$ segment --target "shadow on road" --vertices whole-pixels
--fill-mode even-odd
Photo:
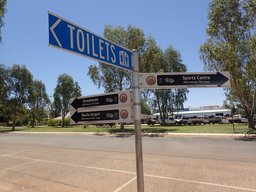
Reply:
[[[94,134],[97,136],[101,136],[110,135],[116,137],[125,138],[129,137],[134,136],[134,129],[125,129],[127,128],[122,129],[110,128],[112,129],[108,129],[108,133],[104,133],[98,132]],[[169,130],[162,128],[142,128],[142,136],[147,137],[164,137],[169,131],[174,132],[178,130],[179,129],[167,129]]]
[[[6,127],[2,128],[0,126],[0,134],[5,134],[11,132],[12,132],[12,128],[4,128]]]
[[[235,140],[244,141],[255,141],[256,143],[256,134],[252,134],[248,133],[250,134],[246,134],[242,137],[235,138]]]
[[[6,134],[11,132],[12,131],[6,130],[0,130],[0,134]]]

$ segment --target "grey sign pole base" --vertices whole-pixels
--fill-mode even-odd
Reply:
[[[134,50],[133,51],[133,57],[132,55],[133,61],[132,84],[133,95],[134,105],[133,103],[134,111],[134,118],[135,134],[135,138],[136,158],[136,162],[137,180],[137,192],[144,192],[144,182],[143,163],[143,155],[142,146],[141,127],[141,107],[140,100],[139,73],[138,53]]]

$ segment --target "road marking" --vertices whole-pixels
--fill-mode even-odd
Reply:
[[[249,191],[256,192],[256,189],[249,188],[239,187],[228,185],[219,184],[207,182],[198,181],[194,180],[189,180],[177,178],[161,176],[153,175],[149,174],[145,174],[145,176],[155,178],[161,179],[165,179],[179,182],[184,182],[196,184],[206,185],[220,187],[224,188],[235,189]]]
[[[27,151],[24,149],[25,150],[21,150],[9,153],[5,154],[1,154],[4,155],[16,155],[20,153]]]
[[[71,166],[76,167],[80,167],[84,168],[97,170],[114,172],[127,174],[136,175],[136,173],[134,172],[125,171],[113,169],[97,167],[88,166],[70,163],[59,162],[55,161],[38,159],[31,158],[21,157],[10,155],[6,155],[0,154],[0,156],[4,156],[9,157],[21,159],[31,160],[31,162],[26,163],[6,169],[6,170],[16,168],[22,166],[26,166],[24,165],[31,164],[37,162],[42,162],[54,164],[58,164]],[[231,189],[243,190],[244,191],[256,192],[256,189],[250,188],[239,187],[235,186],[220,184],[207,182],[192,180],[188,180],[179,178],[175,178],[171,177],[161,176],[149,174],[144,174],[144,176],[154,178],[170,180],[178,182],[183,182],[195,184],[205,185],[219,187]],[[126,187],[124,185],[127,185],[133,181],[136,177],[121,186],[122,188]],[[5,170],[1,170],[0,173],[3,171]],[[115,191],[113,192],[117,192],[119,191]],[[119,189],[120,188],[116,189],[119,190]]]
[[[30,160],[40,162],[50,163],[59,164],[70,166],[77,167],[82,167],[84,168],[98,170],[103,171],[107,171],[121,173],[136,175],[136,173],[134,172],[125,171],[113,169],[97,167],[82,165],[70,163],[60,162],[48,160],[38,159],[23,157],[16,156],[5,154],[7,155],[3,154],[0,154],[0,156],[10,157],[14,158]]]
[[[4,169],[0,171],[0,175],[2,173],[4,173],[9,170],[21,167],[31,164],[38,162],[38,160],[33,160],[30,162],[28,162],[14,166]]]
[[[118,192],[128,185],[136,179],[138,177],[135,177],[133,178],[124,184],[120,187],[113,192]]]

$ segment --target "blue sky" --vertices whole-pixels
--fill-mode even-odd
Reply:
[[[22,64],[26,65],[33,75],[34,79],[38,79],[45,83],[48,95],[52,95],[57,82],[58,76],[64,73],[71,75],[75,81],[77,81],[82,89],[82,94],[86,96],[103,93],[103,89],[99,89],[95,86],[87,75],[89,64],[98,64],[94,60],[65,52],[48,46],[48,10],[67,19],[97,34],[102,35],[105,25],[121,26],[126,27],[130,24],[143,29],[146,37],[151,35],[156,39],[157,43],[163,50],[170,46],[172,46],[180,52],[184,63],[188,66],[188,72],[200,72],[204,71],[203,64],[200,60],[199,55],[199,47],[204,43],[207,38],[206,33],[208,8],[210,0],[160,0],[156,1],[138,0],[123,1],[111,0],[106,1],[94,0],[64,0],[60,1],[54,0],[30,0],[14,1],[7,2],[7,12],[4,19],[6,25],[2,30],[3,43],[0,46],[0,63],[10,66],[13,64]],[[225,98],[223,89],[219,88],[191,88],[186,102],[184,107],[195,107],[217,105],[222,105]]]

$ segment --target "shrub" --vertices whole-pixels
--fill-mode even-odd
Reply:
[[[50,126],[54,127],[54,119],[50,119],[47,121],[47,125]]]
[[[37,126],[38,125],[38,121],[36,119],[35,121],[32,119],[30,119],[27,124],[28,127],[32,127],[32,126],[34,122],[34,126]]]
[[[64,126],[66,127],[70,125],[70,118],[65,118],[64,121]]]
[[[61,120],[57,119],[55,119],[54,122],[54,126],[61,126]]]
[[[47,125],[50,126],[54,127],[61,126],[61,122],[63,122],[59,119],[50,119],[47,121]],[[70,118],[65,118],[64,121],[64,126],[66,127],[70,125]]]

